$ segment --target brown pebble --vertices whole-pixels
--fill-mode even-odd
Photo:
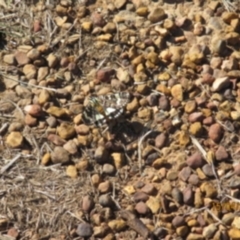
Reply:
[[[201,121],[203,118],[203,113],[201,112],[193,112],[195,113],[191,113],[188,118],[189,122],[193,123],[194,122]]]
[[[101,180],[101,176],[98,174],[93,174],[91,177],[92,183],[94,187],[98,187],[99,183],[100,185]]]
[[[110,195],[108,194],[102,194],[104,195],[100,195],[99,200],[99,204],[103,207],[110,207],[110,208],[114,206],[114,203]]]
[[[88,160],[86,159],[82,159],[77,163],[75,165],[77,169],[77,170],[82,171],[84,172],[88,170],[89,166],[90,165]]]
[[[104,68],[106,69],[102,69],[98,70],[98,71],[96,75],[96,80],[99,82],[110,82],[111,78],[111,77],[113,74],[114,73],[112,69],[108,68]]]
[[[77,228],[76,233],[79,236],[85,238],[90,238],[93,232],[92,226],[88,223],[82,222],[84,223],[80,223]]]
[[[206,73],[202,75],[201,83],[204,84],[206,84],[211,85],[214,81],[215,80],[214,76],[211,75],[213,74]]]
[[[93,198],[88,195],[87,195],[83,197],[82,204],[82,208],[84,212],[88,213],[92,212],[91,211],[94,207],[94,203]]]
[[[102,168],[103,173],[108,174],[106,175],[111,175],[115,174],[116,170],[114,166],[111,164],[106,163],[106,164],[103,165],[103,170]]]
[[[156,106],[158,102],[159,96],[156,94],[150,94],[149,97],[148,95],[146,99],[150,107],[151,106]]]
[[[207,117],[203,119],[203,123],[204,125],[208,125],[208,126],[213,124],[214,122],[214,118],[212,116],[208,116],[210,117]]]
[[[138,202],[135,207],[135,210],[140,214],[144,215],[148,213],[149,211],[148,207],[147,206],[144,202]]]
[[[102,15],[96,12],[93,12],[91,16],[91,19],[94,26],[104,27],[103,26],[105,25],[105,21]]]
[[[166,111],[169,110],[170,106],[170,104],[169,99],[165,96],[161,96],[159,99],[159,108]]]
[[[95,154],[94,156],[97,162],[100,163],[106,163],[108,162],[110,157],[109,153],[106,148],[105,148],[101,146],[100,146],[95,150]]]
[[[19,66],[23,66],[29,63],[30,61],[30,60],[27,55],[27,54],[23,52],[17,51],[15,54],[15,58]]]
[[[63,163],[61,164],[69,162],[70,158],[69,153],[63,148],[59,146],[56,146],[51,154],[51,156],[52,162],[56,164],[57,163]]]
[[[225,147],[220,145],[215,153],[215,157],[217,161],[224,161],[229,159],[229,155]]]
[[[75,155],[78,151],[78,147],[75,141],[73,140],[68,140],[63,146],[63,148],[69,152],[70,154]]]
[[[198,185],[200,181],[199,177],[195,174],[191,174],[188,180],[188,183],[193,184],[191,185],[197,186]]]
[[[164,147],[167,141],[167,135],[163,133],[159,134],[155,139],[155,145],[156,147],[162,149],[160,148]]]
[[[181,103],[181,101],[180,101],[175,98],[173,98],[170,103],[173,108],[176,108],[180,107]]]
[[[173,188],[172,191],[171,196],[172,194],[173,199],[179,203],[180,205],[182,203],[183,199],[183,195],[180,189],[176,188]]]
[[[33,127],[37,125],[38,123],[38,122],[37,118],[34,117],[29,114],[26,114],[24,120],[25,124],[31,127]]]
[[[174,217],[174,219],[172,221],[172,225],[176,228],[184,225],[185,224],[185,220],[183,216],[178,216]]]
[[[83,124],[79,124],[81,125],[75,126],[75,130],[78,134],[82,135],[86,135],[89,134],[90,129],[87,125]]]
[[[169,170],[167,173],[166,178],[167,180],[174,181],[178,178],[178,172],[173,170]]]
[[[150,183],[146,184],[141,190],[143,192],[144,192],[149,195],[153,195],[156,191],[156,189],[154,185]]]
[[[19,235],[19,232],[16,228],[12,227],[7,231],[7,235],[13,237],[10,239],[14,238],[12,239],[17,239]],[[9,238],[10,237],[6,237],[6,240]],[[4,236],[3,238],[5,238]]]
[[[205,164],[202,168],[204,174],[209,177],[213,177],[214,175],[212,168],[213,167],[209,164]]]
[[[193,203],[194,194],[192,188],[190,187],[186,187],[183,191],[183,202],[188,205],[192,205]]]
[[[162,8],[156,7],[157,8],[153,8],[153,10],[149,13],[148,18],[152,23],[155,23],[165,19],[167,16]]]
[[[195,152],[195,153],[188,157],[186,161],[187,164],[191,167],[195,169],[203,166],[205,162],[203,158],[201,153],[197,152]]]
[[[37,117],[42,115],[43,114],[42,109],[40,105],[35,104],[33,105],[28,105],[24,107],[24,111],[34,117]]]
[[[189,167],[184,167],[179,173],[179,177],[182,181],[186,182],[190,176],[191,174],[191,168]]]
[[[149,199],[149,195],[144,192],[138,191],[134,193],[133,198],[134,201],[137,202],[141,201],[145,202]]]
[[[215,142],[219,142],[221,139],[223,135],[223,130],[220,124],[216,123],[214,124],[212,124],[209,129],[208,134],[209,138],[213,140]]]
[[[59,135],[53,134],[49,134],[47,138],[48,140],[58,146],[63,146],[66,142],[66,141],[58,136]]]
[[[100,193],[107,193],[111,191],[112,187],[112,186],[111,182],[107,180],[108,181],[103,182],[99,184],[98,189]]]

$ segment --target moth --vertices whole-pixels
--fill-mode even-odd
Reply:
[[[94,124],[98,127],[100,127],[111,122],[111,121],[116,119],[120,117],[123,113],[124,111],[124,107],[126,106],[130,99],[130,94],[127,92],[118,92],[120,93],[115,93],[106,95],[96,96],[91,96],[89,99],[88,103],[85,107],[82,114],[82,119],[85,124],[90,125],[90,124]]]

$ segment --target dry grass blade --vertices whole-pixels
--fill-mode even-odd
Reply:
[[[0,103],[0,104],[6,102],[8,102],[15,106],[17,109],[17,111],[18,109],[21,114],[23,120],[24,118],[24,114],[22,110],[17,104],[12,101],[8,99],[9,100],[2,100]]]
[[[208,161],[207,157],[207,153],[203,147],[201,145],[197,139],[190,134],[190,139],[191,137],[192,142],[198,149],[201,153],[205,159],[206,160]]]
[[[142,144],[145,138],[153,132],[153,130],[150,130],[144,134],[140,139],[138,143],[138,161],[139,171],[141,174],[142,170],[142,163],[141,150]]]
[[[211,165],[212,171],[216,180],[217,180],[218,192],[221,196],[222,190],[219,178],[216,172],[213,161],[211,160],[213,159],[209,159],[208,155],[205,150],[201,145],[197,139],[190,134],[190,137],[193,143],[198,149],[202,154],[204,158],[208,163],[209,164]]]
[[[233,4],[230,0],[222,0],[222,3],[226,10],[230,12],[235,12],[237,9],[235,5],[234,6],[234,2]]]
[[[57,92],[57,90],[53,88],[51,88],[35,85],[30,83],[22,82],[24,81],[14,79],[10,77],[6,74],[2,72],[0,72],[0,75],[3,75],[4,77],[9,79],[10,80],[17,82],[26,86],[26,87],[30,87],[34,88],[43,89],[55,92]]]
[[[4,123],[0,129],[0,135],[8,128],[9,124],[10,123]]]
[[[20,154],[17,155],[4,166],[2,167],[0,171],[0,175],[1,175],[7,171],[11,166],[12,168],[12,165],[18,161],[22,155]]]

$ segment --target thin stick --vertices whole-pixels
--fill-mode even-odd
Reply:
[[[66,213],[67,213],[73,217],[84,223],[86,223],[86,221],[85,221],[81,218],[77,216],[73,213],[69,211],[66,211]]]
[[[206,207],[206,211],[219,223],[217,224],[223,224],[223,222],[215,215],[207,208]]]
[[[32,136],[32,141],[34,144],[36,148],[37,152],[37,165],[39,165],[41,158],[41,156],[40,149],[36,140],[34,136]]]
[[[0,72],[0,74],[4,76],[5,78],[9,78],[8,79],[22,84],[25,85],[36,88],[41,89],[49,90],[50,91],[57,92],[57,90],[53,88],[51,88],[35,85],[30,83],[22,82],[24,81],[14,79],[5,74],[6,73]]]
[[[220,193],[222,192],[221,187],[221,185],[217,174],[214,166],[213,162],[208,160],[207,154],[205,150],[200,144],[198,140],[190,134],[190,137],[193,143],[198,149],[202,154],[205,159],[208,163],[209,164],[210,164],[215,178],[217,181],[218,188],[218,192]]]
[[[231,0],[222,0],[222,3],[225,8],[228,12],[235,12],[237,9],[232,2],[229,1]]]
[[[4,123],[0,129],[0,135],[2,135],[2,134],[6,129],[7,127],[8,129],[9,123]]]
[[[4,15],[3,17],[0,17],[0,20],[6,19],[4,20],[12,18],[17,16],[17,13],[13,13],[13,14]]]
[[[16,155],[11,161],[10,159],[10,163],[9,161],[5,166],[1,168],[0,172],[0,176],[1,175],[11,167],[11,166],[23,155],[20,154]]]
[[[21,114],[23,119],[24,119],[24,114],[22,110],[17,104],[10,100],[2,100],[0,103],[0,104],[6,102],[8,102],[15,106],[15,108],[17,108]]]
[[[152,133],[152,130],[150,130],[141,137],[139,142],[138,143],[138,162],[139,168],[140,174],[142,169],[142,165],[141,150],[141,146],[144,139],[151,133]]]
[[[48,193],[38,190],[33,190],[37,193],[38,193],[42,194],[55,201],[57,201],[55,197],[51,195],[48,194]]]
[[[98,66],[96,70],[98,71],[100,69],[107,59],[108,58],[106,58],[102,60]]]
[[[200,144],[196,138],[191,135],[190,136],[190,137],[192,141],[192,143],[196,146],[203,156],[208,163],[207,154],[205,150]]]
[[[237,199],[227,194],[224,196],[232,200],[237,203],[240,203],[240,200]]]

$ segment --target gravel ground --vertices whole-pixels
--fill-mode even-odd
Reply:
[[[240,239],[240,148],[239,144],[240,122],[240,28],[239,3],[235,1],[190,1],[112,0],[80,1],[65,0],[55,1],[12,1],[0,0],[0,184],[0,239],[6,240],[23,239],[63,239],[102,239],[106,240],[183,239],[191,240],[220,239]],[[90,122],[100,115],[108,123],[99,125]]]

